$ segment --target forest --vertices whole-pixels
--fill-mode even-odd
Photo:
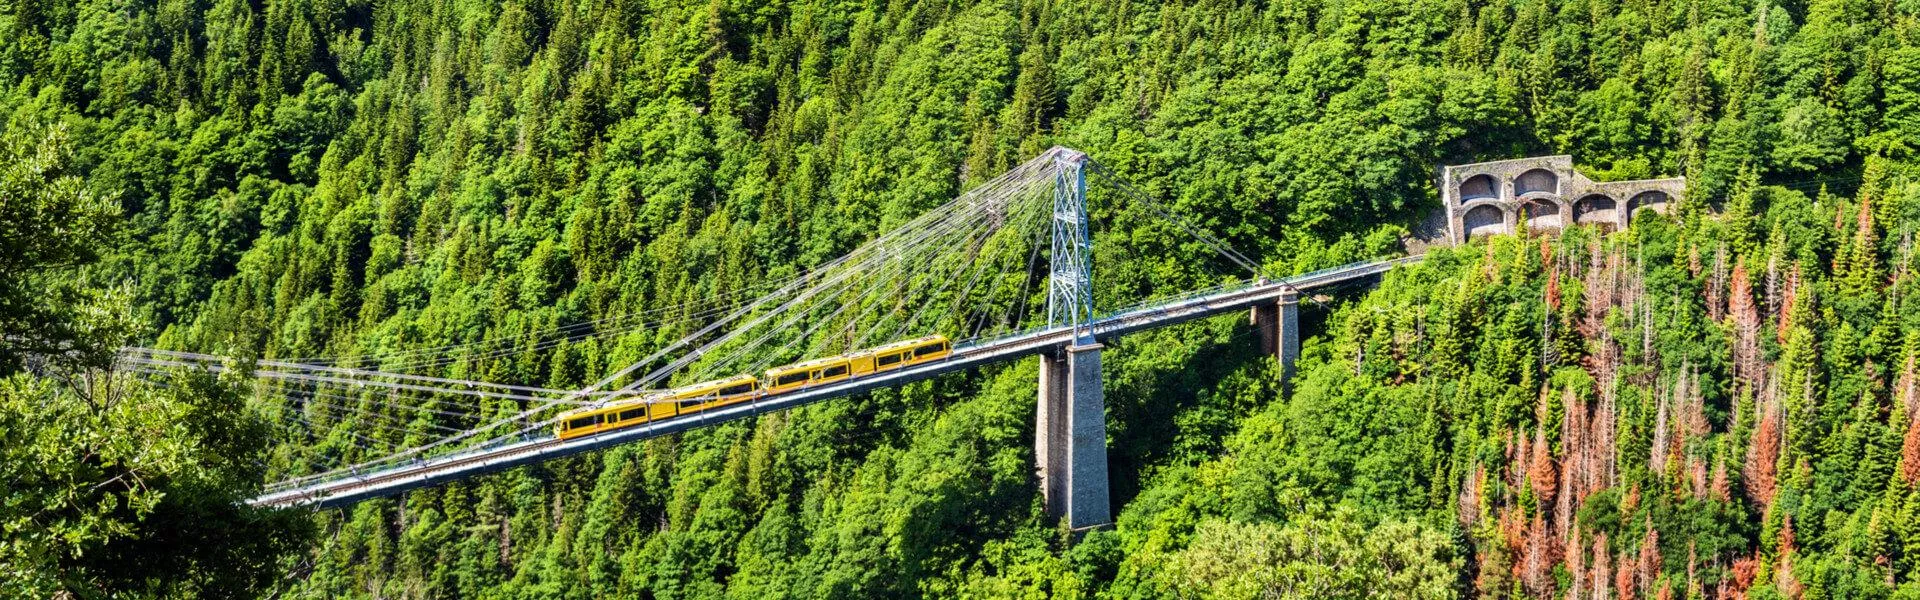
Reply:
[[[1030,597],[1117,598],[1920,598],[1920,308],[1912,260],[1920,203],[1920,2],[1910,0],[1360,0],[1132,2],[1128,0],[650,0],[6,0],[0,3],[0,431],[0,597],[705,598]],[[263,510],[242,504],[291,453],[261,410],[277,400],[236,375],[181,372],[165,386],[120,371],[114,350],[132,344],[250,358],[404,356],[409,350],[513,338],[522,352],[368,366],[558,389],[579,388],[684,332],[642,331],[575,344],[541,344],[544,331],[726,294],[821,263],[1057,144],[1079,149],[1277,274],[1387,256],[1436,208],[1439,165],[1565,153],[1596,180],[1686,176],[1687,196],[1671,216],[1637,219],[1630,230],[1496,237],[1428,251],[1423,263],[1303,306],[1307,337],[1297,376],[1285,385],[1239,315],[1110,340],[1104,365],[1115,526],[1078,536],[1045,514],[1033,474],[1036,363],[1030,359],[331,510]],[[1159,230],[1101,232],[1095,246],[1132,249],[1119,268],[1170,281],[1211,281],[1230,268],[1205,245]],[[369,430],[374,421],[340,418],[337,440]],[[425,420],[378,435],[427,436]]]

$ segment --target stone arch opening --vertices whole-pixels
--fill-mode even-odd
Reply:
[[[1526,216],[1527,229],[1531,231],[1562,229],[1565,225],[1562,218],[1559,204],[1550,200],[1538,199],[1525,202],[1521,209]]]
[[[1515,179],[1515,195],[1522,195],[1541,192],[1548,193],[1557,193],[1558,185],[1558,177],[1553,173],[1545,169],[1536,168],[1523,173]]]
[[[1459,200],[1463,203],[1479,199],[1496,198],[1498,194],[1496,186],[1496,182],[1492,176],[1483,174],[1470,177],[1461,183],[1459,189]]]
[[[1598,224],[1610,227],[1618,224],[1618,211],[1617,202],[1611,197],[1601,194],[1590,194],[1578,200],[1574,205],[1574,222],[1582,224]]]
[[[1509,233],[1504,211],[1493,205],[1481,205],[1471,209],[1463,216],[1462,223],[1463,230],[1467,237],[1483,236]]]
[[[1672,201],[1670,196],[1662,191],[1652,190],[1639,193],[1632,197],[1628,205],[1629,215],[1638,216],[1644,211],[1650,211],[1660,214],[1665,214],[1669,212]]]

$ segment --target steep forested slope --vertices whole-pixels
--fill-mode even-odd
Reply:
[[[1030,485],[1033,365],[1017,364],[321,514],[326,530],[296,589],[309,596],[798,597],[1037,590],[1078,593],[1325,593],[1287,578],[1413,590],[1559,595],[1568,585],[1642,596],[1755,582],[1783,591],[1884,589],[1912,573],[1910,512],[1888,443],[1910,431],[1903,374],[1913,347],[1902,301],[1913,147],[1920,141],[1920,7],[1908,2],[1345,1],[1167,4],[1116,2],[322,2],[298,0],[15,2],[0,9],[0,102],[8,127],[64,121],[91,187],[120,200],[130,221],[106,269],[131,284],[160,344],[247,356],[372,355],[524,334],[528,349],[550,328],[707,297],[811,266],[1055,143],[1081,148],[1276,270],[1302,270],[1380,254],[1430,207],[1435,164],[1565,151],[1602,178],[1686,174],[1693,202],[1684,225],[1604,241],[1502,242],[1441,258],[1328,317],[1294,394],[1283,397],[1241,325],[1227,318],[1114,343],[1107,360],[1116,501],[1129,502],[1118,527],[1067,551]],[[666,329],[530,352],[420,365],[398,358],[371,366],[553,387],[579,386],[683,333]],[[1122,268],[1174,281],[1202,281],[1226,268],[1204,247],[1182,239],[1111,235],[1098,242],[1136,260]],[[1725,205],[1726,224],[1703,218],[1706,204]]]

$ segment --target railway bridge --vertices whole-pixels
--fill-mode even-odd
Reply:
[[[300,475],[291,472],[252,501],[255,505],[336,507],[453,481],[1030,356],[1040,359],[1034,447],[1039,483],[1049,511],[1077,530],[1111,523],[1101,359],[1103,341],[1212,316],[1247,310],[1265,352],[1276,357],[1284,381],[1299,353],[1298,301],[1303,293],[1378,275],[1421,257],[1362,262],[1295,276],[1277,277],[1150,197],[1117,180],[1079,151],[1059,147],[803,275],[765,285],[761,295],[728,305],[723,297],[690,318],[692,332],[584,389],[560,390],[367,368],[336,359],[264,359],[241,365],[223,356],[130,348],[121,360],[152,376],[183,368],[246,369],[265,382],[314,388],[287,393],[277,413],[302,426],[308,443],[357,448],[364,459],[382,439],[418,440],[421,426],[448,433],[430,442],[388,446],[385,454]],[[851,350],[927,328],[963,333],[945,358],[769,395],[690,414],[565,440],[552,436],[550,427],[570,410],[644,400],[654,385],[764,369],[771,362],[834,349]],[[1123,308],[1095,311],[1094,257],[1087,175],[1104,177],[1116,201],[1098,213],[1124,222],[1123,209],[1145,210],[1146,226],[1179,228],[1249,274],[1212,285],[1150,294]],[[423,359],[417,351],[389,353],[378,363],[435,367],[494,353],[484,342],[468,342]],[[419,394],[460,396],[497,407],[489,418],[446,410],[445,404],[395,407],[390,398]],[[632,333],[603,320],[592,327],[592,335]],[[406,435],[379,437],[381,426],[403,429]],[[380,419],[411,415],[402,427]],[[340,390],[372,392],[342,396]]]

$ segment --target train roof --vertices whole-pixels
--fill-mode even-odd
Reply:
[[[948,340],[944,335],[935,334],[894,342],[884,345],[826,357],[818,358],[783,366],[768,368],[769,373],[782,373],[811,368],[848,360],[853,357],[878,352],[922,345],[931,342]]]
[[[819,366],[848,360],[850,356],[858,353],[851,353],[819,358],[783,366],[770,368],[767,372],[787,372],[797,370],[807,369]]]
[[[934,334],[916,338],[894,342],[889,344],[872,348],[862,352],[874,352],[899,348],[917,346],[936,341],[946,341],[946,336],[938,334]]]

